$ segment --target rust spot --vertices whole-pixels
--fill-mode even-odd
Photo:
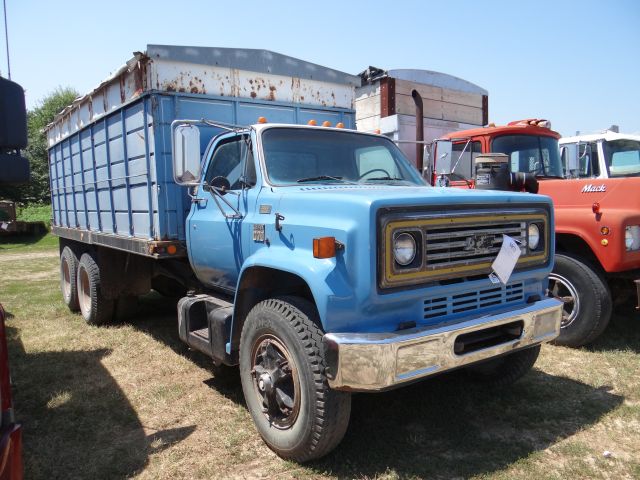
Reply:
[[[300,100],[303,101],[304,101],[304,96],[300,96]]]
[[[179,92],[184,93],[186,92],[185,88],[181,87],[179,90]]]
[[[256,92],[254,91],[253,90],[250,94],[251,98],[256,98],[257,96]]]
[[[199,91],[197,87],[195,86],[193,86],[190,91],[194,94],[199,93]]]
[[[253,80],[251,78],[249,81],[250,84],[253,84]]]
[[[170,84],[165,87],[168,92],[175,92],[176,90],[174,86]]]
[[[268,100],[273,101],[275,100],[275,96],[276,88],[275,86],[269,86],[269,90]]]
[[[270,91],[276,91],[276,87],[275,86],[271,86],[269,87]]]

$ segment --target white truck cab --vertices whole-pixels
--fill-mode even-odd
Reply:
[[[560,138],[561,157],[566,176],[570,178],[597,178],[601,179],[640,176],[640,135],[625,134],[610,130],[600,133]]]

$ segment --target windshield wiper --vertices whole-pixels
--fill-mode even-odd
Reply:
[[[404,178],[400,178],[387,176],[382,176],[384,177],[375,177],[366,179],[365,181],[384,181],[382,180],[391,181],[402,181],[406,180]]]
[[[297,183],[303,183],[315,181],[327,180],[331,180],[343,182],[347,182],[341,177],[338,177],[326,175],[321,175],[317,176],[304,178],[297,180]]]

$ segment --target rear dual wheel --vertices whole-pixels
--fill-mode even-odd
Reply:
[[[69,246],[65,246],[62,251],[60,258],[60,285],[63,298],[65,303],[71,311],[75,312],[79,310],[79,306],[77,284],[77,274],[79,261],[76,254]]]
[[[101,288],[101,278],[99,266],[91,253],[84,253],[81,258],[78,266],[77,281],[78,301],[81,314],[87,323],[93,325],[101,325],[106,323],[113,318],[115,304],[114,300],[106,298],[102,293]]]

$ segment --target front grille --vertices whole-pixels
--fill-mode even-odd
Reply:
[[[522,254],[526,254],[526,222],[508,222],[504,223],[488,223],[484,225],[463,226],[435,225],[426,227],[426,242],[425,249],[427,260],[426,269],[431,270],[436,270],[444,264],[448,266],[465,265],[489,261],[493,262],[502,245],[504,233],[513,238],[520,244]]]
[[[514,238],[520,247],[521,253],[514,270],[547,263],[550,244],[549,215],[545,209],[510,210],[497,212],[483,209],[476,213],[462,212],[435,212],[431,214],[404,216],[400,213],[391,213],[381,218],[379,261],[379,285],[384,288],[448,281],[486,275],[491,272],[491,265],[501,249],[504,234]],[[407,265],[401,265],[395,261],[393,254],[393,244],[395,236],[406,232],[412,236],[418,247],[413,261]],[[528,227],[532,223],[537,224],[542,237],[536,250],[530,250],[527,244]]]
[[[477,310],[492,306],[524,301],[524,288],[522,282],[505,285],[493,286],[474,291],[440,296],[425,299],[424,304],[424,319],[431,320],[439,317],[452,315],[462,313],[471,313]]]

